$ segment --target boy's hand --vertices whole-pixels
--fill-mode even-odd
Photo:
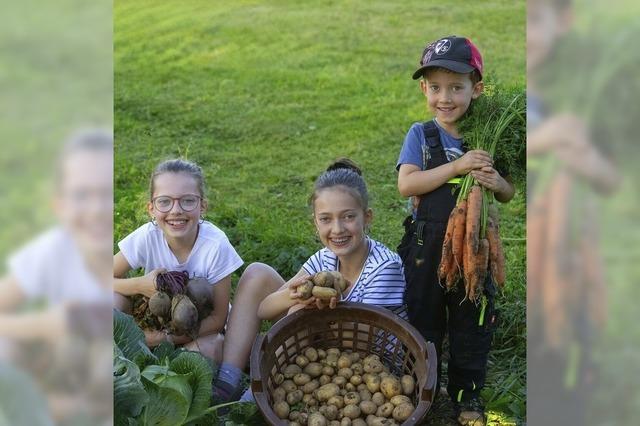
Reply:
[[[489,166],[490,167],[484,167],[480,169],[471,171],[471,174],[476,180],[480,185],[486,188],[495,193],[501,193],[505,191],[507,183],[493,167]]]
[[[475,169],[481,169],[485,167],[493,167],[493,162],[489,154],[483,150],[470,150],[453,162],[454,170],[457,175],[465,175]]]

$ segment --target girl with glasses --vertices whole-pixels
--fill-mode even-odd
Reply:
[[[156,278],[159,273],[167,271],[186,271],[190,278],[203,277],[210,283],[214,302],[213,312],[201,321],[197,339],[193,341],[189,336],[171,335],[161,331],[145,330],[147,344],[152,347],[166,340],[191,350],[198,351],[217,362],[221,360],[223,337],[221,333],[225,326],[228,312],[231,282],[230,275],[244,263],[230,243],[223,231],[203,218],[207,207],[202,170],[198,165],[180,158],[161,162],[152,174],[150,182],[150,197],[147,207],[151,220],[134,231],[118,243],[120,251],[114,256],[115,298],[115,307],[127,313],[131,310],[130,296],[139,295],[150,297],[156,292]],[[128,271],[143,268],[145,275],[133,278],[125,278]]]

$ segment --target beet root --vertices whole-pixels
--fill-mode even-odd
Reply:
[[[150,312],[154,315],[163,319],[168,319],[171,313],[171,299],[167,293],[163,292],[157,292],[149,299],[148,306]]]
[[[198,319],[198,313],[196,307],[186,295],[179,294],[173,297],[171,311],[171,326],[175,335],[186,335],[191,336],[197,333]]]
[[[212,285],[204,278],[199,277],[189,280],[187,287],[186,294],[196,307],[198,313],[198,317],[201,321],[208,316],[213,310],[213,294]]]

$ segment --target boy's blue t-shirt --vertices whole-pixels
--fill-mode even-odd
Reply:
[[[423,171],[426,165],[423,164],[423,154],[422,147],[425,143],[423,127],[423,123],[414,123],[409,130],[405,138],[396,167],[397,171],[402,164],[412,164],[417,166]],[[442,144],[449,162],[455,160],[463,155],[462,146],[462,138],[456,138],[447,132],[434,120],[440,134],[440,140]]]

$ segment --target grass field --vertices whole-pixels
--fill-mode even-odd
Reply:
[[[425,101],[411,76],[426,41],[450,34],[468,35],[483,53],[488,74],[499,84],[524,84],[525,2],[504,0],[480,2],[454,1],[445,6],[441,2],[320,1],[303,4],[291,1],[180,2],[118,0],[114,7],[115,202],[115,242],[148,220],[144,210],[149,176],[157,161],[181,155],[200,164],[205,171],[211,208],[206,217],[222,228],[247,264],[258,260],[272,265],[285,277],[293,275],[307,257],[318,249],[307,203],[314,179],[336,156],[349,156],[361,166],[368,183],[375,215],[371,236],[394,248],[400,240],[406,203],[396,189],[395,163],[406,131],[414,121],[425,120]],[[515,424],[525,419],[525,219],[524,180],[519,180],[517,197],[502,209],[502,230],[507,254],[509,286],[499,298],[503,319],[491,358],[486,396],[493,424]],[[434,412],[433,424],[450,424],[446,403]]]

